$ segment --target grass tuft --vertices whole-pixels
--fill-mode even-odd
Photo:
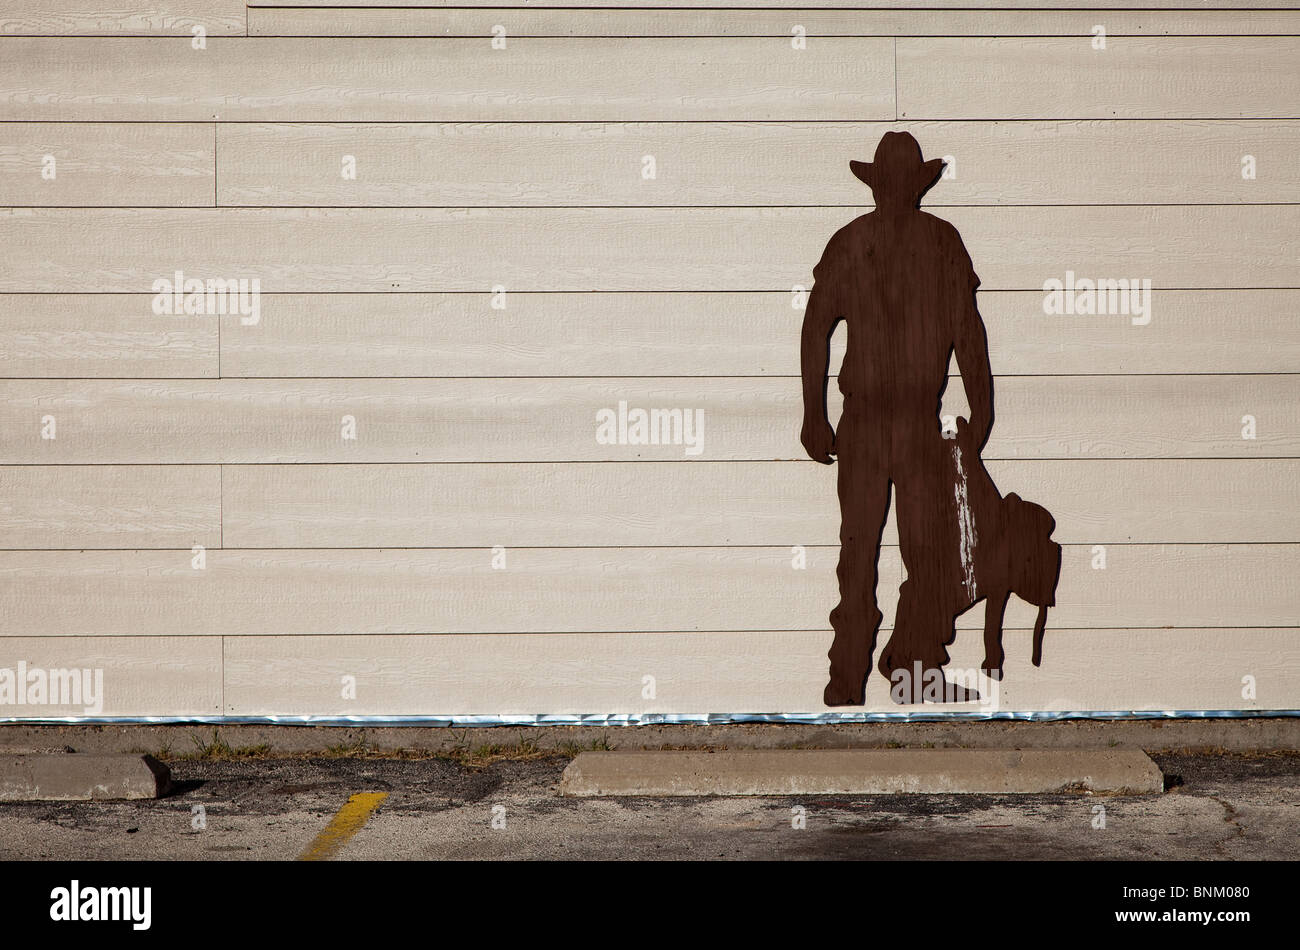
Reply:
[[[270,745],[265,743],[252,746],[233,747],[220,736],[219,730],[214,729],[210,741],[197,734],[190,736],[196,748],[193,752],[174,754],[168,746],[154,755],[162,761],[173,760],[227,761],[272,758],[272,751]]]

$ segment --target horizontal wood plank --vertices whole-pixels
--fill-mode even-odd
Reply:
[[[801,55],[785,38],[586,41],[567,39],[518,39],[495,51],[488,39],[212,38],[203,50],[192,50],[189,40],[6,38],[0,64],[0,120],[155,121],[446,121],[800,119],[895,119],[893,41],[884,38],[824,39],[835,46],[824,56]]]
[[[193,545],[216,546],[220,545],[221,496],[220,473],[216,466],[94,466],[0,467],[0,546],[7,548],[189,548]]]
[[[58,378],[217,377],[219,364],[217,320],[181,315],[156,317],[151,310],[152,295],[80,295],[68,298],[57,294],[0,294],[0,376]]]
[[[103,670],[103,706],[96,714],[81,706],[4,706],[4,717],[244,715],[482,715],[592,713],[819,712],[830,632],[751,631],[747,632],[404,636],[207,637],[4,637],[0,644],[11,666],[24,659],[30,668]],[[1000,685],[995,705],[1001,710],[1295,708],[1296,702],[1295,628],[1171,630],[1052,630],[1041,669],[1029,665],[1030,631],[1006,630],[1007,675]],[[965,631],[950,649],[953,669],[975,670],[981,655],[976,631]],[[866,711],[897,711],[878,673],[869,677]],[[342,701],[338,684],[344,675],[357,677],[357,699]],[[1256,678],[1257,699],[1242,701],[1240,676]],[[644,676],[655,676],[656,699],[643,699]],[[1215,665],[1182,661],[1198,654],[1221,657]]]
[[[299,377],[701,375],[797,375],[800,311],[791,292],[751,293],[507,294],[505,310],[493,310],[491,294],[264,295],[259,324],[247,327],[236,314],[222,317],[222,375],[234,377]],[[1045,316],[1042,292],[981,291],[977,301],[988,331],[991,365],[1006,375],[1290,372],[1300,368],[1300,290],[1152,291],[1150,324],[1139,326],[1123,315]],[[65,375],[207,375],[206,363],[186,362],[195,372],[69,373]],[[96,340],[86,339],[85,362],[96,367],[106,355]],[[838,331],[832,341],[832,367],[842,360],[845,334]],[[35,375],[39,364],[27,359],[13,375]],[[147,313],[148,299],[141,298],[122,310]],[[150,366],[148,343],[142,340],[141,365]],[[10,299],[0,295],[0,328]],[[205,318],[190,318],[192,326],[211,327]]]
[[[8,258],[0,279],[0,292],[146,292],[179,269],[192,278],[259,279],[262,292],[452,291],[486,293],[497,285],[512,290],[784,290],[812,284],[812,271],[830,237],[852,218],[852,212],[836,208],[548,209],[23,209],[0,211],[0,244]],[[951,208],[940,213],[959,229],[985,290],[1041,290],[1046,280],[1067,277],[1150,279],[1155,288],[1260,288],[1297,286],[1295,262],[1300,248],[1300,205],[1279,206],[1004,208]]]
[[[676,464],[632,463],[603,464],[227,466],[223,474],[222,508],[225,543],[234,548],[438,547],[545,546],[834,545],[840,542],[835,468],[777,462]],[[1066,543],[1300,542],[1300,515],[1292,504],[1300,484],[1300,460],[1001,461],[989,463],[990,473],[1004,494],[1012,491],[1049,508],[1056,520],[1055,540]],[[883,535],[886,544],[898,543],[892,515]]]
[[[780,123],[292,124],[230,124],[218,128],[220,171],[218,204],[254,206],[526,206],[869,205],[871,192],[848,170],[849,158],[868,159],[884,131],[905,130],[916,136],[927,156],[947,158],[950,173],[927,196],[926,206],[1043,204],[1300,203],[1300,182],[1291,172],[1290,157],[1300,150],[1300,126],[1285,121],[1188,121],[1155,123],[1119,121],[1039,122]],[[343,179],[340,165],[345,154],[356,159],[356,179]],[[1254,156],[1255,179],[1242,178],[1244,155]],[[655,179],[643,178],[644,156],[654,157]]]
[[[1300,115],[1300,72],[1293,67],[1300,49],[1300,37],[1217,38],[1110,37],[1104,50],[1093,49],[1091,42],[1062,38],[970,39],[897,39],[898,116],[903,119],[1096,118],[1293,118]]]
[[[7,56],[0,67],[0,120],[163,121],[575,121],[1016,118],[1034,119],[1185,118],[1293,118],[1300,86],[1293,64],[1300,37],[1111,37],[1102,51],[1081,38],[818,38],[816,54],[793,49],[786,37],[674,38],[671,43],[651,38],[517,38],[505,49],[494,50],[487,39],[213,38],[201,52],[185,41],[122,38],[101,49],[93,38],[6,38]],[[136,69],[147,43],[151,70]],[[898,47],[897,78],[894,73],[894,42]]]
[[[248,28],[252,36],[491,36],[494,26],[504,26],[508,36],[792,36],[796,25],[808,36],[942,36],[1093,35],[1094,25],[1103,24],[1107,36],[1144,35],[1291,35],[1300,33],[1300,13],[1294,10],[1059,10],[1010,10],[1007,3],[996,4],[1000,9],[936,9],[928,3],[921,9],[860,9],[763,8],[749,3],[744,9],[728,9],[714,2],[709,8],[691,7],[670,12],[641,4],[639,9],[600,9],[595,6],[484,8],[467,4],[399,8],[391,6],[249,7]]]
[[[190,551],[0,551],[0,636],[485,633],[777,630],[821,630],[837,600],[834,547],[806,548],[806,569],[797,569],[789,547],[605,548],[508,548],[503,569],[494,569],[492,549],[207,551],[204,569],[195,569]],[[1286,626],[1300,611],[1300,590],[1293,582],[1300,544],[1240,545],[1110,545],[1104,570],[1091,567],[1097,556],[1088,545],[1064,545],[1061,577],[1048,628]],[[903,571],[897,548],[884,548],[880,556],[878,600],[885,617],[892,619]],[[1005,619],[1010,628],[1032,628],[1038,609],[1013,597]],[[982,629],[984,610],[976,608],[957,619],[960,629]]]
[[[364,637],[233,637],[226,639],[227,715],[439,715],[719,713],[822,712],[830,632],[762,632]],[[1197,629],[1193,630],[1050,630],[1041,669],[1030,665],[1031,633],[1027,630],[1005,631],[1006,674],[994,695],[983,681],[987,705],[925,706],[924,711],[1013,711],[1247,709],[1295,708],[1300,702],[1299,629]],[[983,655],[978,632],[965,630],[951,649],[953,670],[976,671]],[[917,710],[892,703],[886,681],[874,670],[867,681],[866,712]],[[340,699],[342,676],[356,677],[356,699]],[[1256,700],[1242,700],[1242,676],[1256,680]],[[643,697],[646,676],[654,677],[654,699]],[[1213,656],[1216,662],[1196,662],[1195,658]]]
[[[803,412],[798,378],[699,378],[367,380],[72,381],[0,380],[0,464],[356,462],[689,461],[803,459],[798,433]],[[984,458],[1255,458],[1300,456],[1300,389],[1294,375],[1001,377],[995,383],[997,418]],[[657,444],[597,441],[598,412],[610,410],[616,423],[621,401],[629,409],[683,409],[682,427]],[[966,415],[965,399],[954,383],[944,397],[943,414]],[[1247,414],[1255,418],[1255,438],[1242,438]],[[703,423],[686,432],[684,410]],[[54,418],[55,438],[47,438],[48,415]],[[831,398],[832,419],[839,415],[838,399]],[[357,438],[344,438],[353,422]]]
[[[52,704],[32,704],[0,704],[0,720],[110,716],[213,716],[222,714],[223,658],[220,637],[155,636],[75,637],[0,636],[0,667],[12,670],[25,661],[29,670],[90,670],[92,690],[96,682],[102,682],[100,702],[88,707],[85,702]]]
[[[11,124],[0,126],[0,206],[198,206],[214,204],[215,143],[213,126],[200,124]]]
[[[208,36],[244,34],[246,29],[246,8],[244,0],[117,0],[108,4],[101,0],[6,0],[0,15],[0,36],[33,35],[191,35],[194,27],[202,27]]]
[[[148,294],[0,294],[0,377],[205,378],[226,377],[582,376],[797,375],[797,333],[802,314],[789,291],[759,293],[508,294],[506,310],[493,310],[491,294],[263,295],[259,324],[245,327],[238,317],[154,316]],[[1042,313],[1043,292],[980,292],[979,306],[988,330],[991,361],[996,372],[1011,375],[1292,372],[1300,365],[1300,328],[1293,316],[1300,304],[1300,290],[1198,291],[1153,290],[1151,323],[1137,327],[1124,315],[1048,317]],[[832,366],[841,360],[845,335],[837,333],[832,344]],[[217,350],[217,320],[221,321],[221,354]]]

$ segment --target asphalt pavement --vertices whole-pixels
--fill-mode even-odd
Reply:
[[[205,860],[492,859],[1112,859],[1173,860],[1294,859],[1300,834],[1300,753],[1153,754],[1166,777],[1167,792],[1153,797],[1113,797],[1072,794],[1016,796],[940,795],[571,799],[557,794],[567,755],[469,762],[452,758],[310,757],[171,760],[175,789],[162,799],[130,802],[0,804],[0,860],[193,859]]]

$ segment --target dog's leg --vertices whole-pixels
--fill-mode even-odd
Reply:
[[[985,656],[982,664],[983,672],[991,679],[1000,680],[1003,674],[1004,654],[1002,643],[1004,614],[1009,596],[1009,591],[1000,591],[989,595],[986,601],[986,612],[984,632]]]
[[[1032,662],[1036,667],[1041,666],[1042,654],[1042,648],[1046,617],[1048,608],[1047,605],[1040,605],[1035,624],[1033,639],[1033,649]]]

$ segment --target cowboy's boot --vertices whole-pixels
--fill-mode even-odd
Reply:
[[[865,682],[869,674],[878,629],[883,617],[878,609],[871,607],[866,617],[854,624],[842,604],[832,611],[831,620],[835,635],[828,656],[830,660],[830,677],[824,692],[824,703],[828,706],[863,705],[865,701]]]

